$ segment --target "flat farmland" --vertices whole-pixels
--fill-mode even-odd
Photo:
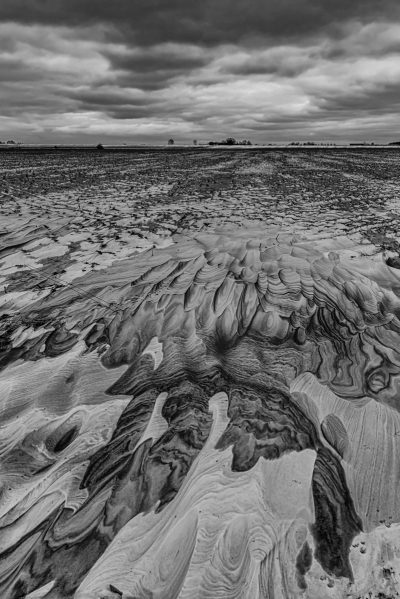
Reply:
[[[374,244],[376,250],[398,251],[400,222],[400,149],[362,149],[263,150],[251,149],[233,151],[198,149],[155,151],[3,151],[0,155],[0,223],[2,304],[18,294],[18,304],[31,297],[33,288],[42,290],[70,283],[91,270],[97,270],[149,248],[169,245],[179,235],[188,235],[200,231],[213,231],[216,227],[277,226],[284,232],[320,239],[346,235],[358,242]]]
[[[272,597],[278,588],[280,597],[335,598],[396,597],[400,583],[400,403],[400,154],[398,149],[175,149],[132,151],[3,151],[0,155],[0,596],[5,599],[87,599]]]

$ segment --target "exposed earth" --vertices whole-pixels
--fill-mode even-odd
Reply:
[[[0,154],[0,474],[0,595],[6,599],[109,599],[180,599],[391,598],[400,596],[400,401],[400,149],[206,149],[126,151],[5,151]]]

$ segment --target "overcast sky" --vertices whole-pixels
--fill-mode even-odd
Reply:
[[[177,141],[205,141],[231,136],[262,142],[301,140],[366,140],[387,141],[400,139],[400,0],[0,0],[0,140],[15,139],[28,142],[90,143],[95,142],[165,142],[171,135]]]

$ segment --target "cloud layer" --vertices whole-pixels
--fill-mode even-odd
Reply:
[[[0,7],[0,106],[1,138],[13,137],[25,141],[90,143],[97,140],[115,142],[163,142],[171,136],[184,143],[194,138],[205,141],[231,135],[250,138],[255,142],[285,141],[301,139],[328,139],[335,140],[370,139],[385,141],[395,138],[400,102],[400,6],[397,0],[365,0],[343,1],[283,0],[279,4],[268,0],[202,0],[148,0],[144,1],[60,0],[2,0]]]

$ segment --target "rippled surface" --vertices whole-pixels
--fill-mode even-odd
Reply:
[[[165,247],[146,249],[83,274],[73,286],[64,284],[27,298],[19,305],[5,288],[3,305],[0,385],[1,411],[0,590],[2,597],[92,598],[121,596],[139,598],[272,598],[396,596],[400,573],[399,441],[400,331],[400,271],[386,263],[379,247],[360,233],[327,235],[312,229],[310,218],[309,231],[294,232],[272,222],[238,228],[232,224],[204,232],[186,231]],[[4,245],[7,257],[20,250]]]

